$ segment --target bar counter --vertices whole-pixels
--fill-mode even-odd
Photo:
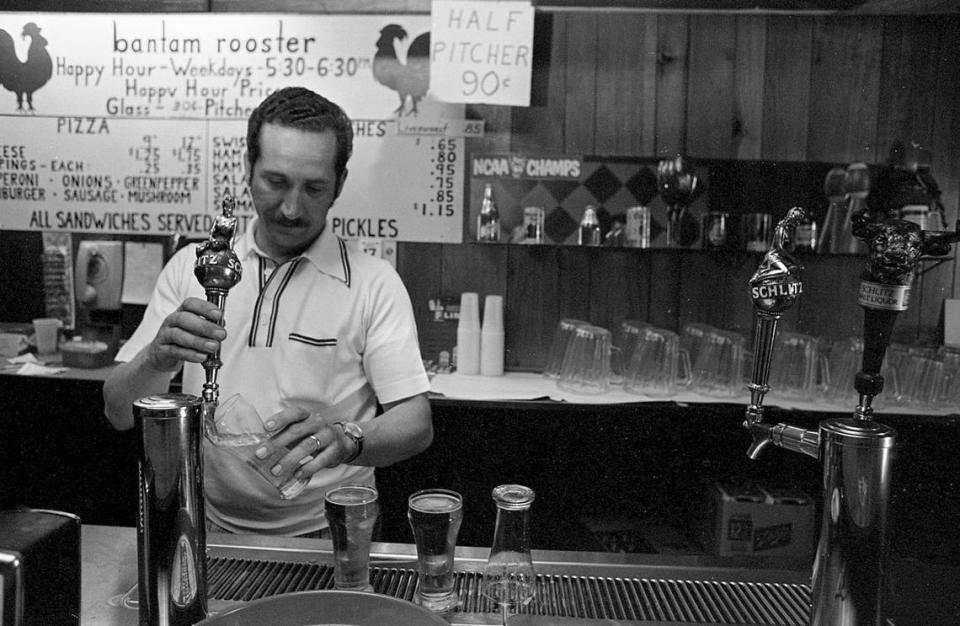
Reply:
[[[511,618],[511,626],[649,624],[805,624],[805,601],[809,592],[809,571],[782,567],[785,563],[736,560],[704,556],[637,555],[533,550],[533,558],[538,577],[552,581],[550,587],[539,586],[538,608]],[[130,527],[83,525],[81,626],[134,626],[137,622],[136,594],[137,566],[136,531]],[[244,603],[235,599],[224,599],[224,574],[239,563],[282,564],[286,567],[327,568],[332,564],[332,546],[329,540],[319,540],[212,534],[208,539],[209,613],[219,613]],[[901,558],[891,563],[888,585],[887,615],[892,626],[954,626],[960,614],[954,592],[958,568],[934,567]],[[374,542],[371,553],[371,570],[377,592],[409,601],[415,588],[410,579],[400,584],[383,576],[415,570],[415,549],[411,544]],[[499,624],[497,615],[476,601],[474,583],[461,579],[459,586],[462,609],[446,617],[454,625]],[[280,587],[264,593],[251,571],[236,572],[227,586],[233,589],[244,580],[258,589],[250,600],[290,590],[283,585],[297,577],[287,571],[259,572]],[[489,552],[487,548],[457,547],[456,566],[458,576],[472,576],[475,583]],[[762,608],[750,621],[710,621],[711,608],[730,599],[738,609],[751,613],[742,603],[754,601]],[[328,576],[309,588],[328,589],[333,585]],[[638,620],[627,605],[630,601],[648,617]],[[631,587],[651,592],[646,596],[630,592]],[[604,616],[606,612],[626,615],[615,619]],[[619,608],[611,600],[626,599]],[[579,604],[585,616],[576,615]],[[222,566],[222,561],[233,561],[229,567]]]
[[[695,535],[705,482],[741,478],[798,487],[817,500],[822,487],[820,463],[782,449],[769,449],[755,462],[745,456],[748,434],[741,428],[745,406],[737,399],[699,404],[694,398],[655,402],[613,403],[514,397],[471,399],[445,393],[432,396],[435,430],[434,445],[414,458],[376,471],[382,499],[383,540],[403,545],[412,542],[405,514],[407,495],[420,488],[443,486],[463,493],[467,518],[457,544],[484,551],[492,540],[495,509],[489,495],[494,485],[511,481],[531,486],[538,494],[532,513],[532,548],[576,555],[606,552],[604,558],[622,558],[644,564],[663,559],[709,558],[696,547],[656,544],[643,550],[648,522],[690,536]],[[0,449],[6,461],[0,467],[0,507],[25,506],[63,510],[81,516],[86,544],[102,546],[99,559],[123,556],[122,563],[93,565],[85,557],[85,586],[104,578],[117,584],[98,593],[105,598],[124,593],[135,580],[136,444],[132,431],[115,432],[102,415],[101,372],[71,370],[55,376],[17,376],[10,372],[0,373]],[[894,426],[900,434],[892,495],[890,602],[898,626],[956,626],[960,621],[960,474],[955,461],[960,415],[911,415],[892,410],[878,415],[878,421]],[[771,406],[766,420],[813,428],[824,417],[841,413]],[[626,522],[631,541],[611,547],[589,522],[597,517]],[[85,617],[113,608],[86,604]],[[510,376],[501,381],[500,393],[525,375]],[[794,570],[809,578],[811,559]],[[120,528],[119,534],[86,530]]]
[[[538,577],[619,581],[632,578],[652,581],[656,585],[669,585],[681,580],[748,590],[751,596],[766,586],[793,591],[794,605],[785,609],[797,620],[802,612],[802,600],[809,591],[804,571],[773,568],[721,567],[719,560],[706,557],[664,557],[534,550],[532,554]],[[272,563],[281,563],[285,568],[297,567],[332,569],[332,544],[327,540],[217,534],[208,537],[208,613],[212,615],[244,604],[243,593],[252,594],[252,599],[305,588],[284,586],[296,577],[285,572],[265,572]],[[137,623],[138,611],[136,607],[137,556],[136,533],[134,528],[87,525],[82,527],[82,591],[81,624],[93,626],[131,626]],[[511,618],[511,624],[653,624],[650,620],[630,619],[630,609],[621,609],[627,619],[607,619],[596,603],[604,602],[605,594],[582,587],[560,600],[541,596],[534,601],[540,606]],[[371,570],[375,591],[411,602],[415,586],[387,582],[382,571],[395,579],[416,569],[416,554],[413,544],[373,543],[371,551]],[[452,624],[500,624],[496,614],[470,581],[460,583],[461,609],[445,617]],[[489,551],[485,548],[457,547],[455,568],[459,576],[478,580]],[[675,608],[674,619],[655,622],[665,624],[687,624],[688,620],[678,620],[685,609],[697,613],[695,602],[680,602]],[[333,586],[329,577],[320,576],[306,588],[329,589]],[[278,586],[268,592],[253,580],[260,574]],[[669,614],[671,610],[650,606],[646,611]],[[224,599],[224,588],[230,588],[231,599]],[[578,609],[590,617],[576,617]],[[216,567],[229,560],[230,567]],[[235,590],[250,585],[242,594]],[[767,607],[777,607],[775,598]],[[629,593],[619,596],[629,601]]]

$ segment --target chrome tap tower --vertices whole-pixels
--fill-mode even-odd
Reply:
[[[219,393],[216,377],[221,364],[218,350],[204,362],[206,378],[201,398],[186,394],[161,394],[138,399],[133,405],[134,421],[139,442],[138,458],[139,472],[138,544],[139,624],[143,626],[187,626],[206,618],[206,544],[201,440],[203,429],[210,434]],[[206,290],[207,299],[223,309],[227,293],[240,279],[240,262],[230,246],[237,226],[233,198],[227,198],[208,238],[198,246],[195,274]]]
[[[774,243],[749,283],[756,316],[754,336],[755,361],[749,388],[751,396],[744,424],[754,438],[747,452],[754,460],[769,443],[821,459],[823,470],[822,522],[813,573],[810,624],[814,626],[884,626],[883,593],[887,546],[887,525],[892,467],[895,454],[896,431],[874,420],[872,401],[883,390],[882,363],[896,317],[908,306],[910,286],[922,254],[947,254],[951,243],[960,239],[960,233],[923,231],[915,224],[894,218],[873,222],[865,212],[853,226],[853,233],[867,244],[868,264],[862,275],[858,303],[864,310],[864,350],[862,367],[853,384],[860,397],[851,417],[825,419],[816,430],[808,430],[782,423],[772,425],[763,422],[763,396],[770,390],[767,384],[778,321],[803,291],[801,268],[785,249],[803,212],[794,207],[777,226]]]

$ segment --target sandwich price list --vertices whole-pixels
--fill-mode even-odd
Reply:
[[[414,211],[423,216],[446,218],[453,217],[456,213],[456,192],[459,144],[458,139],[454,138],[440,138],[433,144],[430,162],[430,171],[429,200],[425,202],[414,202]]]

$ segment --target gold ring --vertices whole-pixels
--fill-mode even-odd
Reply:
[[[317,436],[313,434],[307,436],[307,438],[313,440],[313,441],[316,445],[314,452],[321,450],[323,446],[321,442]]]

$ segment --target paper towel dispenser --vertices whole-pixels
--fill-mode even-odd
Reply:
[[[121,300],[124,267],[123,242],[117,241],[81,241],[78,249],[75,272],[76,298],[80,305],[89,310],[120,310]]]

